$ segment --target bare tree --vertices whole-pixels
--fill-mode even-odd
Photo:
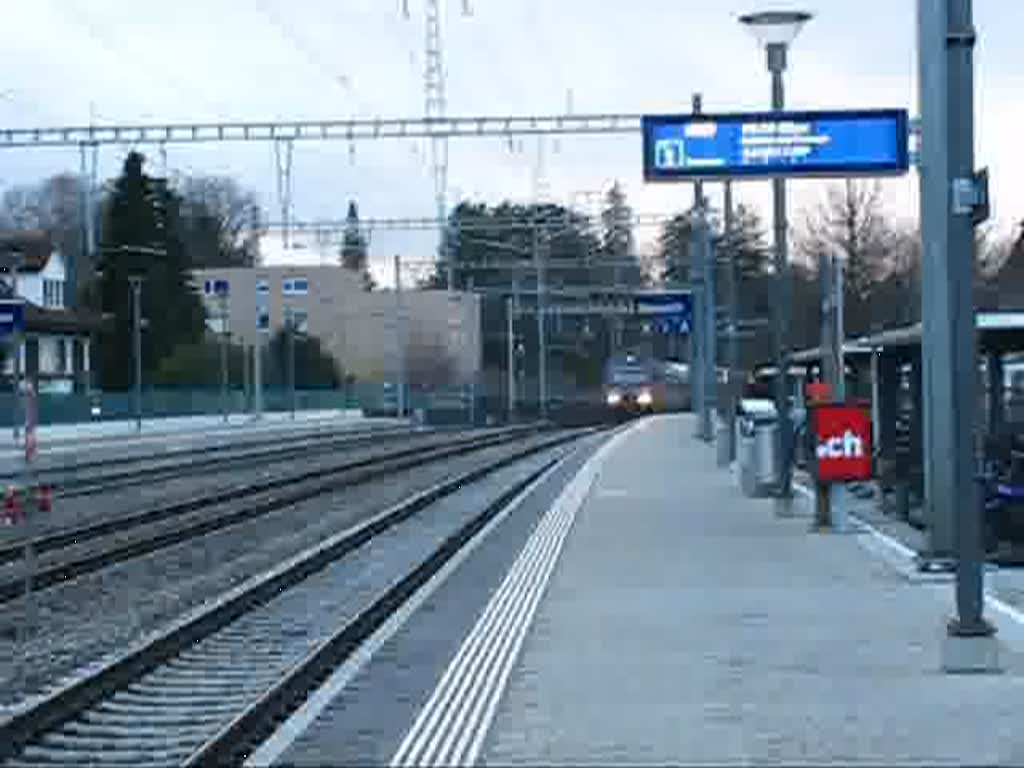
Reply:
[[[897,269],[896,256],[900,239],[898,233],[882,209],[881,185],[877,182],[867,183],[848,181],[844,185],[830,186],[826,202],[806,218],[804,231],[797,241],[798,252],[813,264],[821,254],[840,257],[845,263],[846,327],[851,334],[867,333],[883,326],[892,319],[875,314],[872,304],[872,296],[877,285]]]
[[[259,238],[264,225],[262,212],[254,194],[244,190],[231,177],[209,176],[186,177],[180,182],[178,192],[182,198],[182,236],[191,266],[195,268],[212,267],[252,266],[257,259]]]
[[[1018,226],[1016,233],[993,244],[989,247],[990,254],[986,260],[991,272],[989,280],[989,295],[985,297],[990,303],[1001,308],[1024,308],[1024,220]]]
[[[89,256],[84,254],[83,239],[83,218],[82,214],[83,188],[82,181],[77,175],[62,173],[51,177],[38,184],[17,186],[6,190],[0,203],[0,226],[12,229],[41,231],[47,234],[54,246],[63,256],[75,285],[70,287],[69,294],[77,297],[92,282],[93,270]]]

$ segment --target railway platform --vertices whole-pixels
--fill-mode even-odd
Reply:
[[[1024,734],[1018,724],[1024,705],[1024,613],[992,597],[988,617],[998,627],[1002,669],[998,674],[954,675],[941,672],[942,640],[953,605],[953,583],[915,575],[910,550],[856,519],[847,533],[811,533],[811,504],[797,504],[793,517],[776,518],[772,501],[744,498],[728,471],[716,467],[715,448],[694,441],[690,415],[671,415],[636,421],[568,473],[512,555],[486,554],[499,576],[465,573],[466,590],[423,605],[409,621],[417,630],[381,646],[368,666],[387,670],[353,676],[343,689],[316,694],[325,701],[309,717],[291,720],[247,765],[314,765],[355,762],[398,765],[511,764],[941,764],[1024,763]],[[470,604],[466,619],[455,610]]]
[[[1024,758],[1024,734],[1014,725],[1024,707],[1024,670],[1018,662],[1024,628],[1012,609],[989,613],[1000,629],[1004,670],[997,675],[959,676],[940,672],[942,633],[952,606],[952,584],[911,578],[895,552],[873,530],[860,525],[852,535],[810,533],[810,505],[792,518],[775,518],[771,502],[743,498],[725,470],[716,469],[713,449],[695,442],[683,416],[649,421],[632,432],[600,473],[582,505],[478,756],[481,763],[824,763],[1020,763]]]

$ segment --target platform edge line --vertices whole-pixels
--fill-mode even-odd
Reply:
[[[463,547],[381,626],[286,720],[252,754],[244,763],[245,768],[271,766],[308,728],[372,658],[375,652],[397,632],[420,606],[429,599],[463,561],[532,493],[564,464],[579,447],[559,459],[516,497]]]

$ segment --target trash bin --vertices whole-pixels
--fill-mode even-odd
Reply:
[[[741,489],[745,495],[753,497],[766,495],[773,488],[776,479],[775,464],[775,444],[778,426],[774,402],[767,400],[742,400],[740,404],[738,420],[740,426],[737,453],[738,469]]]
[[[773,487],[777,484],[776,457],[778,430],[778,421],[762,421],[755,426],[755,437],[757,461],[757,476],[758,484],[761,489],[768,489]]]
[[[740,419],[741,425],[739,441],[737,447],[737,458],[740,488],[744,494],[749,497],[757,496],[758,490],[756,467],[756,453],[755,428],[753,420],[748,416],[744,416]]]

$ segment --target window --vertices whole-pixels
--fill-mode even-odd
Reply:
[[[305,278],[290,278],[283,281],[282,292],[285,295],[306,295],[308,292],[308,280]]]
[[[64,281],[45,279],[43,281],[43,306],[50,308],[62,308],[64,305]]]
[[[204,294],[208,296],[213,295],[214,291],[214,281],[210,280],[206,280],[204,283]]]
[[[304,334],[308,332],[308,314],[304,311],[293,311],[292,316],[293,324],[294,328],[297,333]]]
[[[55,350],[54,373],[65,373],[67,370],[66,360],[67,352],[67,344],[66,340],[62,338],[55,339]]]
[[[269,312],[267,307],[259,307],[257,317],[257,329],[263,331],[269,330],[270,325],[269,318]]]
[[[259,279],[256,284],[257,294],[264,295],[269,294],[269,281],[266,279]]]

